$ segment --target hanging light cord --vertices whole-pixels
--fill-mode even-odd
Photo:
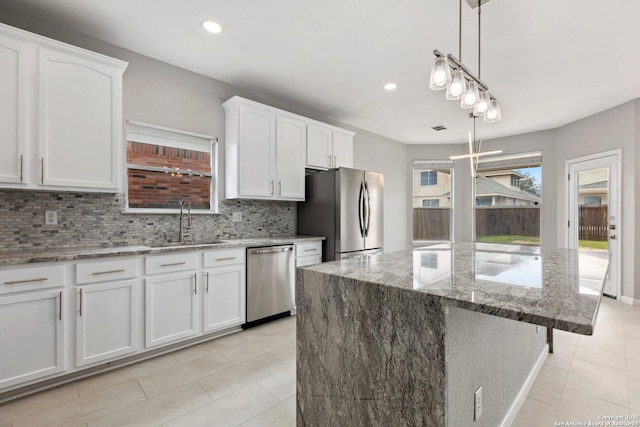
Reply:
[[[482,0],[478,0],[478,78],[481,79],[481,4]]]
[[[459,0],[459,53],[458,57],[460,61],[461,62],[462,62],[462,58],[461,54],[462,50],[461,46],[462,30],[462,0]]]

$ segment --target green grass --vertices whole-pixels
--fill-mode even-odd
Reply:
[[[579,240],[579,245],[578,245],[580,249],[592,249],[607,250],[608,248],[608,241],[595,241],[583,240]]]
[[[539,245],[540,241],[539,237],[528,236],[512,235],[496,235],[492,236],[485,236],[476,238],[476,242],[489,243],[511,244],[510,243],[520,244]]]

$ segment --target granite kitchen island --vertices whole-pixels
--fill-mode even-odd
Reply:
[[[593,333],[609,258],[586,252],[525,246],[457,243],[431,246],[411,251],[390,253],[372,257],[331,262],[298,269],[296,287],[297,313],[297,426],[357,426],[487,426],[508,425],[549,350],[546,327],[588,335]],[[474,416],[474,392],[482,386],[482,414]]]

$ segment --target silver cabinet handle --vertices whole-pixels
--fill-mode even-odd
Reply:
[[[197,295],[197,273],[194,273],[194,295]]]
[[[82,317],[83,311],[83,297],[82,299],[83,294],[83,290],[84,289],[80,288],[79,297],[80,297],[79,306],[79,316]]]
[[[278,182],[279,190],[279,196],[283,195],[282,194],[282,182],[280,181]]]
[[[186,263],[184,260],[183,262],[167,263],[159,265],[162,267],[165,267],[181,265],[185,265]]]
[[[317,251],[317,248],[312,248],[314,249],[305,249],[305,252],[312,252]]]
[[[233,260],[237,258],[238,257],[226,257],[224,258],[217,258],[216,261],[220,261]]]
[[[328,155],[328,166],[331,167],[331,163],[332,157],[331,155]]]
[[[7,285],[22,284],[26,283],[39,282],[46,281],[49,279],[45,277],[46,278],[39,278],[22,280],[8,281],[7,281],[3,284]]]
[[[61,322],[62,318],[62,296],[63,294],[61,290],[59,293],[59,319]]]
[[[274,180],[271,180],[271,193],[273,196],[275,191],[274,188]]]
[[[103,271],[95,272],[91,273],[94,275],[98,275],[107,274],[124,272],[126,270],[124,269],[119,269],[115,270]]]
[[[44,184],[44,157],[42,157],[41,160],[41,184]]]
[[[206,292],[208,295],[209,291],[209,274],[207,271],[206,276]]]
[[[333,157],[334,162],[333,163],[333,167],[336,167],[337,165],[337,157],[335,154]]]
[[[23,182],[23,157],[24,157],[21,153],[20,158],[20,182]]]

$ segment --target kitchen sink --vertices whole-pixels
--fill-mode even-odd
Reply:
[[[204,247],[213,245],[217,245],[223,243],[222,241],[218,240],[208,240],[210,241],[196,243],[182,242],[167,242],[153,247],[156,248],[170,248],[174,247],[195,248]]]

